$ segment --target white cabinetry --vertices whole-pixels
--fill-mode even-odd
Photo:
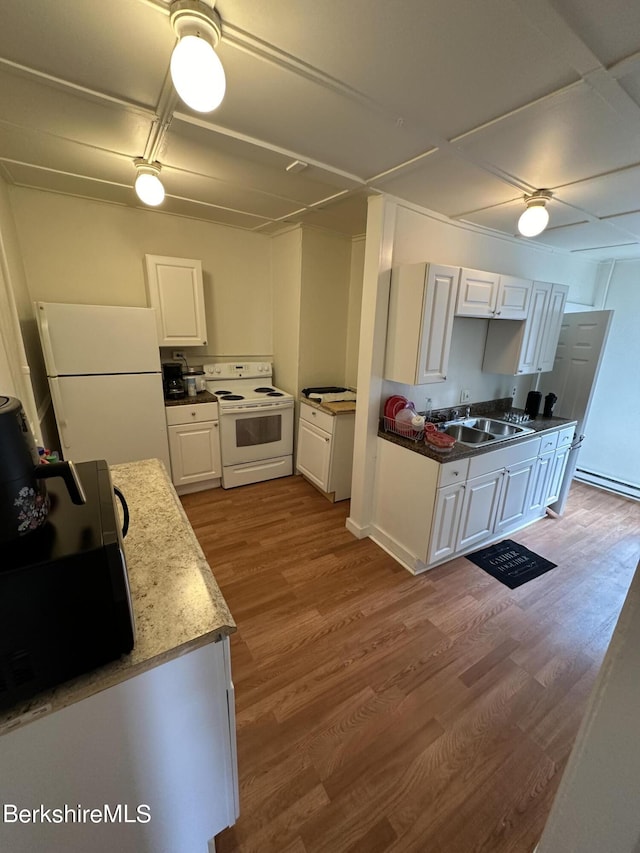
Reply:
[[[446,381],[451,337],[458,284],[459,268],[430,264],[405,265],[393,270],[391,280],[384,375],[386,379],[413,385]]]
[[[456,545],[456,551],[461,551],[487,539],[493,531],[502,484],[503,471],[499,470],[468,480],[465,485],[465,494],[459,533]]]
[[[195,491],[219,485],[221,471],[220,441],[217,403],[203,403],[190,405],[180,405],[166,408],[172,476],[172,480],[178,492]]]
[[[495,309],[494,317],[501,319],[523,320],[527,318],[533,285],[532,281],[511,276],[501,275]]]
[[[180,347],[206,345],[207,339],[202,268],[201,260],[177,258],[154,255],[145,255],[147,292],[149,305],[156,309],[156,315],[159,346]]]
[[[301,403],[298,437],[296,469],[307,479],[334,501],[344,500],[350,497],[351,485],[355,414],[350,412],[332,415],[305,403]]]
[[[460,273],[460,279],[455,314],[460,316],[490,318],[494,316],[498,294],[500,274],[463,268]]]
[[[503,475],[503,481],[496,522],[494,528],[495,533],[504,534],[523,525],[528,519],[530,507],[530,493],[537,462],[537,458],[533,458],[507,468]]]
[[[567,286],[534,281],[531,296],[528,314],[526,321],[506,320],[492,320],[489,324],[482,370],[492,373],[520,375],[552,370],[568,290]]]

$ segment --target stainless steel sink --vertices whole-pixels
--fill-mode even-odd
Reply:
[[[452,422],[445,425],[444,433],[452,436],[461,444],[472,446],[492,444],[522,435],[533,433],[533,429],[524,426],[489,418],[469,418],[462,421]]]
[[[453,424],[445,428],[445,433],[452,436],[458,441],[465,444],[479,444],[495,440],[494,436],[490,433],[461,424]]]

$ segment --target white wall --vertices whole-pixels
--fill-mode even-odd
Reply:
[[[203,266],[209,345],[205,348],[194,348],[193,356],[207,353],[212,356],[268,355],[272,352],[270,238],[264,235],[148,210],[142,210],[11,186],[10,194],[31,300],[140,306],[146,305],[144,253],[201,259]]]
[[[586,438],[578,460],[578,468],[607,479],[630,485],[640,492],[640,455],[638,451],[637,426],[640,420],[640,383],[638,379],[638,366],[640,362],[640,260],[616,261],[614,268],[604,264],[599,290],[595,297],[594,307],[614,310],[608,341],[603,356],[600,372],[592,400],[588,424],[585,430]],[[623,430],[622,425],[632,427]]]
[[[343,235],[312,228],[304,228],[302,242],[301,313],[300,322],[300,388],[321,385],[341,385],[345,380],[346,353],[349,299],[349,282],[351,251],[351,240]]]
[[[273,296],[273,350],[276,369],[273,383],[292,394],[297,394],[299,386],[299,352],[300,322],[300,286],[302,270],[302,233],[300,228],[296,227],[271,238],[271,265]]]
[[[357,387],[358,361],[358,353],[359,347],[364,265],[365,237],[359,237],[352,240],[350,270],[347,339],[346,348],[345,383],[348,387]]]
[[[385,346],[390,271],[394,267],[405,263],[432,262],[481,269],[528,278],[567,284],[577,296],[594,288],[598,272],[598,265],[567,254],[548,251],[524,240],[494,235],[388,197],[369,201],[363,294],[362,324],[360,331],[359,397],[360,403],[356,424],[351,510],[348,526],[357,535],[365,535],[372,516],[372,498],[375,487],[373,472],[375,460],[377,424],[382,402],[390,388],[397,389],[399,385],[382,381],[382,357]],[[519,387],[518,397],[523,397],[525,383],[530,387],[531,377],[518,379],[482,374],[481,367],[484,342],[481,327],[486,328],[486,321],[471,321],[477,324],[472,327],[457,323],[452,360],[446,382],[409,390],[412,398],[420,393],[420,404],[426,393],[434,398],[434,404],[457,405],[461,389],[470,389],[472,400],[493,399],[492,389]],[[466,329],[473,329],[473,334],[466,336]],[[366,392],[368,400],[361,400]]]

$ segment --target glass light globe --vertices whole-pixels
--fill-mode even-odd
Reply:
[[[135,189],[136,193],[142,202],[151,206],[158,206],[163,202],[165,195],[165,191],[162,183],[157,175],[150,172],[140,172],[137,177],[135,183]]]
[[[536,236],[542,232],[547,226],[549,219],[549,214],[545,206],[540,204],[530,206],[523,212],[518,221],[518,230],[524,236],[531,237]]]
[[[180,39],[172,54],[170,66],[173,84],[180,98],[190,107],[199,112],[209,112],[219,106],[225,94],[226,82],[223,66],[211,44],[203,38],[193,35],[186,35]]]

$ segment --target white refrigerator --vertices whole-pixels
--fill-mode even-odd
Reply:
[[[37,302],[36,307],[38,325],[54,410],[64,459],[78,462],[105,458],[109,465],[158,457],[170,472],[169,454],[160,359],[154,309]]]

